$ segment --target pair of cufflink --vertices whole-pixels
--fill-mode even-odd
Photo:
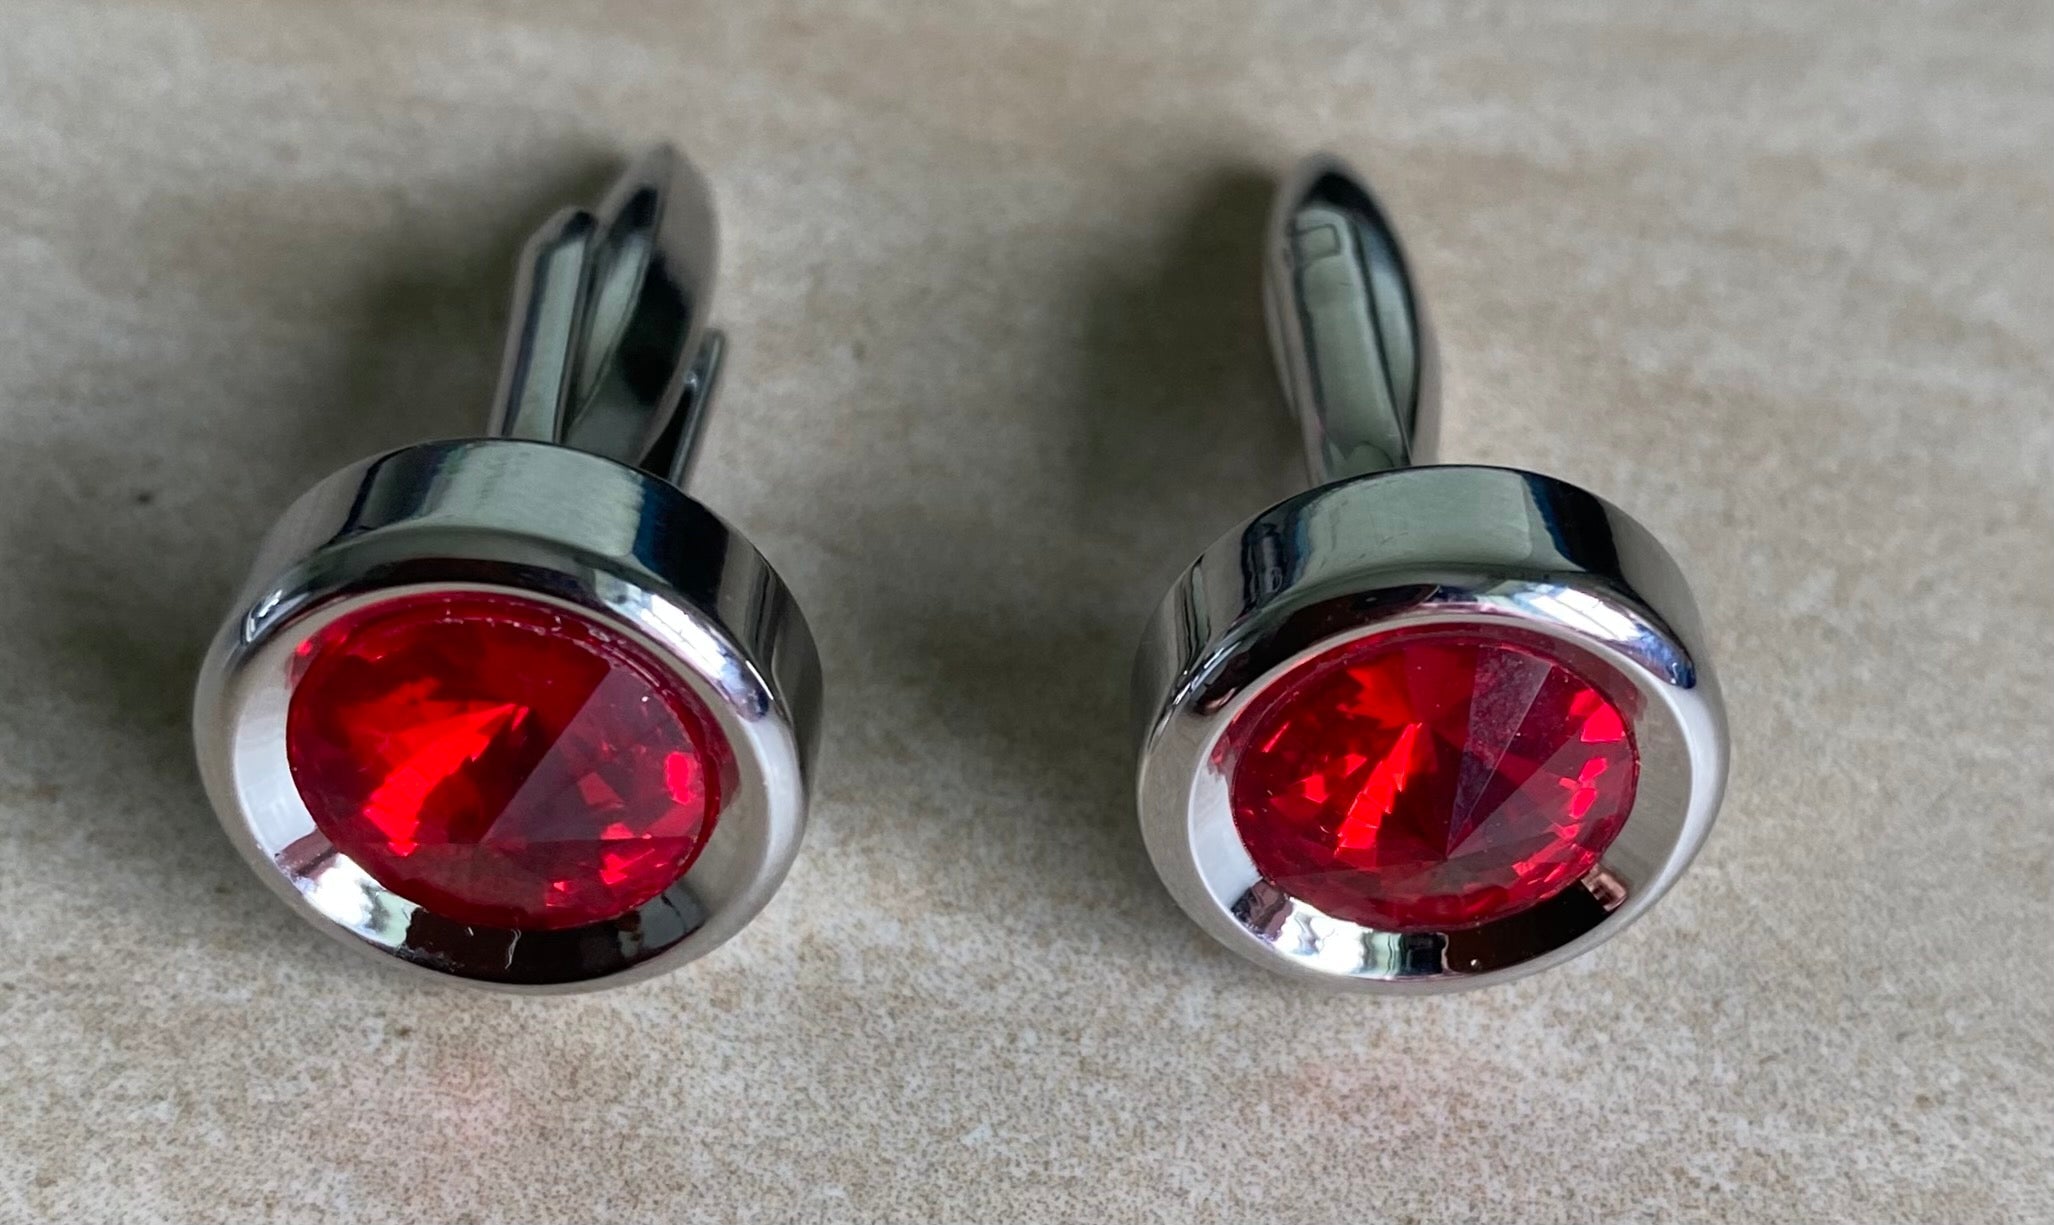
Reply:
[[[714,212],[702,178],[661,147],[638,160],[596,210],[563,210],[524,249],[502,380],[486,438],[424,443],[351,465],[306,492],[270,533],[201,670],[193,716],[198,762],[217,815],[251,866],[305,918],[356,947],[441,976],[519,991],[620,984],[684,964],[736,934],[767,902],[796,856],[806,816],[823,687],[807,621],[776,571],[738,532],[682,492],[718,381],[724,338],[705,324],[716,254]],[[1176,582],[1145,632],[1134,673],[1139,821],[1160,879],[1195,921],[1234,950],[1285,974],[1385,992],[1440,991],[1497,982],[1567,960],[1618,932],[1674,883],[1706,836],[1720,803],[1728,753],[1724,717],[1689,588],[1662,546],[1614,505],[1551,477],[1501,468],[1432,466],[1438,407],[1433,340],[1394,230],[1358,177],[1333,159],[1312,158],[1280,187],[1267,234],[1264,295],[1271,343],[1315,484],[1222,537]]]

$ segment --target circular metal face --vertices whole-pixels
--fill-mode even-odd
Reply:
[[[423,444],[352,466],[314,487],[285,515],[260,552],[254,576],[211,647],[195,695],[195,738],[203,779],[226,830],[253,867],[306,918],[355,947],[439,974],[512,990],[563,991],[627,982],[680,965],[734,935],[769,899],[796,853],[803,828],[821,685],[811,635],[785,587],[761,556],[719,519],[665,481],[591,454],[543,443],[480,440]],[[712,720],[729,751],[732,788],[696,856],[669,887],[618,917],[552,930],[515,930],[459,921],[388,889],[323,835],[295,783],[287,753],[288,715],[301,649],[335,624],[383,603],[451,593],[503,594],[599,627],[639,659],[661,667]]]
[[[1195,920],[1235,951],[1281,972],[1382,993],[1451,990],[1503,981],[1567,960],[1618,932],[1673,884],[1703,841],[1717,811],[1728,757],[1723,709],[1703,652],[1694,603],[1673,562],[1645,530],[1600,498],[1550,478],[1503,468],[1431,467],[1397,470],[1322,487],[1280,503],[1213,545],[1173,588],[1147,632],[1136,669],[1140,816],[1146,843],[1165,886]],[[1558,663],[1628,720],[1637,769],[1627,814],[1582,875],[1539,902],[1476,923],[1379,928],[1326,913],[1263,875],[1235,823],[1233,767],[1241,746],[1232,739],[1320,660],[1373,650],[1372,642],[1446,638],[1500,643],[1510,652]]]

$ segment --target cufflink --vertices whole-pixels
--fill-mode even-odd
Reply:
[[[1286,403],[1300,424],[1314,488],[1271,507],[1214,543],[1174,585],[1144,635],[1135,670],[1139,816],[1149,854],[1168,891],[1205,930],[1240,954],[1287,975],[1385,993],[1445,991],[1501,982],[1563,962],[1616,935],[1673,885],[1705,838],[1719,807],[1729,752],[1723,710],[1690,589],[1671,557],[1646,529],[1603,498],[1546,475],[1500,468],[1433,465],[1439,396],[1434,340],[1395,232],[1361,179],[1337,160],[1311,158],[1280,187],[1266,234],[1265,309]]]
[[[785,582],[740,533],[682,492],[717,385],[724,338],[705,323],[716,261],[715,211],[703,180],[681,156],[660,147],[637,161],[596,210],[565,209],[534,234],[522,256],[502,377],[485,438],[421,443],[349,466],[308,490],[272,529],[203,664],[194,705],[195,747],[207,792],[226,830],[249,864],[306,920],[369,954],[446,977],[512,990],[571,990],[631,981],[688,962],[729,938],[765,906],[801,842],[819,713],[820,677],[812,636]]]

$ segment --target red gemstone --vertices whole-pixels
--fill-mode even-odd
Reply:
[[[723,800],[728,748],[702,704],[641,648],[583,617],[534,601],[495,594],[455,593],[397,598],[336,621],[302,646],[287,722],[287,754],[293,778],[321,834],[383,886],[439,915],[475,926],[558,930],[623,915],[663,892],[690,866],[711,833]]]
[[[1549,653],[1468,627],[1394,632],[1339,648],[1295,668],[1236,721],[1222,749],[1235,825],[1259,872],[1283,891],[1335,917],[1385,931],[1447,930],[1483,924],[1537,905],[1587,875],[1625,823],[1633,802],[1639,760],[1626,718],[1587,677]]]

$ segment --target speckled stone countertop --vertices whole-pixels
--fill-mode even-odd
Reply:
[[[938,5],[393,2],[322,6],[15,0],[0,54],[0,1220],[251,1221],[2048,1221],[2054,1199],[2054,10],[2043,4],[1475,5],[964,3]],[[476,430],[493,379],[515,244],[650,139],[685,147],[714,182],[726,228],[718,317],[734,339],[726,391],[695,492],[769,553],[810,612],[828,672],[828,712],[813,828],[788,885],[744,935],[680,973],[608,994],[532,1000],[439,989],[354,957],[295,920],[234,857],[196,785],[186,708],[199,653],[266,524],[311,480],[381,447]],[[1691,875],[1633,931],[1565,969],[1478,994],[1385,1002],[1302,991],[1216,948],[1156,885],[1133,820],[1124,682],[1141,622],[1173,573],[1214,536],[1291,488],[1292,455],[1258,325],[1255,238],[1272,175],[1317,145],[1361,164],[1398,216],[1441,329],[1448,458],[1547,470],[1632,508],[1693,573],[1733,714],[1734,768],[1724,818]]]

